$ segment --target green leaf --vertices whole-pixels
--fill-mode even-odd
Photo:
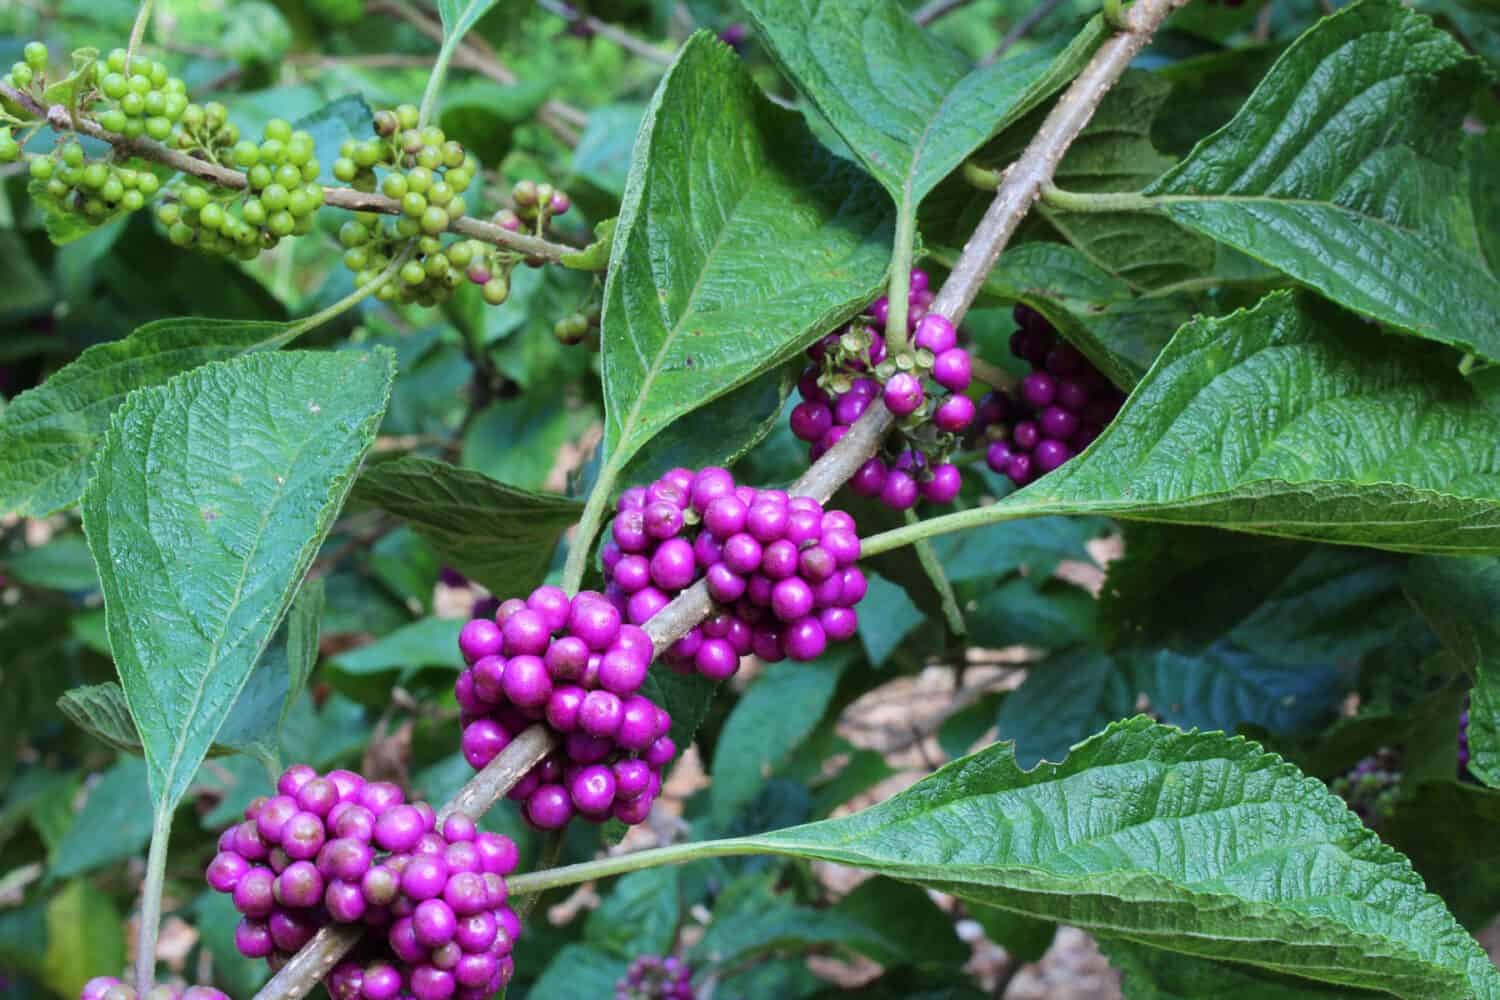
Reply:
[[[980,646],[996,648],[1018,644],[1029,645],[1044,649],[1057,649],[1092,638],[1096,629],[1097,603],[1086,590],[1060,579],[1046,579],[1039,582],[1030,576],[1012,578],[985,594],[968,617],[972,627],[971,641]]]
[[[565,402],[557,395],[533,392],[494,402],[480,411],[464,434],[461,463],[497,481],[519,489],[535,491],[543,488],[560,451],[569,438],[569,413]]]
[[[1170,218],[1261,260],[1352,310],[1402,330],[1500,360],[1500,282],[1483,267],[1463,169],[1460,126],[1474,90],[1484,82],[1480,65],[1450,36],[1393,0],[1363,0],[1328,18],[1304,35],[1279,59],[1236,117],[1148,190]]]
[[[191,904],[192,925],[200,936],[205,950],[213,957],[214,983],[232,996],[252,996],[265,982],[270,974],[263,961],[244,957],[235,945],[234,932],[242,917],[234,908],[231,895],[208,890],[202,893]]]
[[[1468,771],[1491,788],[1500,788],[1500,623],[1496,619],[1496,609],[1500,607],[1500,560],[1489,558],[1428,558],[1413,561],[1407,581],[1407,593],[1451,653],[1474,678],[1469,711],[1468,741],[1470,754]]]
[[[745,9],[776,61],[904,211],[913,211],[927,193],[987,139],[1063,85],[1082,68],[1107,33],[1102,19],[1094,18],[1061,54],[1038,48],[974,70],[960,53],[916,26],[895,0],[746,0]]]
[[[1339,1000],[1386,995],[1369,991],[1328,986],[1264,971],[1251,966],[1205,960],[1107,937],[1101,944],[1112,965],[1122,972],[1121,992],[1135,1000],[1217,1000],[1231,996],[1238,1000]]]
[[[329,662],[332,667],[349,674],[369,674],[400,670],[406,676],[425,666],[447,667],[459,672],[465,665],[458,647],[458,635],[466,620],[428,617],[401,627],[369,644],[332,657]]]
[[[839,680],[851,657],[842,648],[811,663],[784,661],[767,666],[733,708],[717,742],[713,760],[711,793],[713,815],[719,822],[728,822],[759,793],[769,775],[813,732],[827,710]]]
[[[852,816],[730,842],[736,850],[757,850],[860,867],[957,896],[1205,958],[1249,962],[1265,970],[1422,998],[1500,997],[1500,973],[1399,853],[1384,845],[1320,783],[1249,741],[1213,733],[1185,733],[1138,718],[1112,727],[1077,748],[1064,763],[1023,771],[1004,744],[955,762],[889,800]]]
[[[289,711],[304,689],[317,659],[318,624],[324,603],[322,581],[308,582],[299,594],[276,641],[262,655],[213,744],[210,755],[239,752],[254,755],[270,768],[278,766],[282,729]],[[143,753],[140,737],[131,716],[123,688],[116,682],[73,688],[58,699],[58,707],[74,724],[115,749],[139,756]]]
[[[76,593],[97,590],[98,578],[85,540],[81,535],[71,534],[58,537],[38,547],[25,549],[8,559],[5,565],[7,574],[24,583],[39,587]]]
[[[656,92],[636,144],[605,291],[602,340],[606,420],[604,454],[617,470],[663,427],[782,363],[873,298],[883,280],[890,237],[887,211],[876,189],[820,148],[797,116],[768,102],[732,50],[703,33],[686,42]]]
[[[113,418],[83,499],[84,526],[101,575],[110,641],[132,716],[141,727],[153,798],[168,808],[180,798],[285,613],[351,486],[385,408],[394,371],[388,354],[277,353],[209,365],[134,396]]]
[[[572,164],[573,173],[608,194],[618,198],[623,197],[627,181],[631,149],[646,109],[641,104],[625,103],[591,109],[578,145],[573,153]]]
[[[495,6],[497,0],[437,0],[437,7],[444,30],[444,47],[456,45],[468,31],[472,29],[482,16]]]
[[[618,222],[618,217],[612,217],[599,222],[594,229],[595,239],[582,250],[563,254],[559,259],[559,263],[568,268],[586,271],[601,272],[607,271],[613,244],[614,232]]]
[[[333,164],[338,157],[341,144],[348,139],[365,140],[373,135],[372,112],[364,97],[358,94],[347,94],[296,120],[293,128],[308,132],[314,140],[315,156],[320,166],[319,182],[326,185],[335,185],[340,183],[333,175]]]
[[[1477,933],[1493,921],[1500,906],[1500,843],[1493,833],[1500,824],[1500,792],[1473,784],[1446,779],[1418,781],[1409,772],[1403,776],[1403,786],[1393,814],[1380,820],[1380,832],[1390,845],[1407,853],[1432,892],[1440,894],[1458,920]]]
[[[407,457],[375,464],[363,473],[355,489],[355,499],[381,508],[404,519],[456,569],[500,595],[525,593],[542,582],[561,534],[577,520],[582,505],[561,496],[514,489],[480,474],[426,458]]]
[[[871,572],[867,574],[868,590],[860,608],[858,634],[872,664],[877,667],[885,665],[899,646],[925,619],[921,611],[912,601],[905,590],[876,573]]]
[[[282,346],[302,331],[298,324],[217,320],[192,318],[161,320],[141,327],[124,339],[93,346],[38,387],[16,397],[0,415],[0,452],[8,457],[0,471],[0,510],[31,517],[46,514],[76,503],[84,488],[88,464],[108,428],[111,415],[132,390],[160,385],[176,375],[206,363]]]
[[[137,854],[149,841],[152,830],[151,811],[142,807],[142,794],[147,781],[147,771],[145,763],[135,758],[122,758],[90,787],[82,809],[61,842],[48,856],[49,875],[57,879],[66,879]]]
[[[570,944],[558,951],[543,973],[527,992],[527,1000],[577,1000],[582,997],[610,997],[614,995],[616,982],[625,976],[629,962],[590,945]]]
[[[588,916],[584,936],[587,943],[627,960],[643,955],[666,955],[672,952],[681,913],[680,870],[675,868],[655,868],[633,872],[620,878],[598,908]]]
[[[1108,428],[1087,452],[1023,490],[962,520],[975,525],[1030,514],[1091,513],[1418,552],[1479,553],[1500,549],[1500,477],[1492,458],[1492,445],[1500,436],[1500,412],[1451,366],[1445,352],[1413,340],[1377,336],[1310,297],[1274,292],[1255,307],[1222,319],[1197,320],[1180,330]]]
[[[67,718],[83,730],[116,750],[137,755],[142,753],[140,738],[132,721],[122,688],[115,681],[83,686],[67,691],[58,701],[58,707]]]
[[[903,965],[934,968],[939,971],[963,965],[970,956],[970,949],[957,936],[952,920],[924,891],[916,886],[884,879],[871,879],[862,883],[832,908],[832,913],[867,926],[871,932],[869,940],[853,942],[854,948],[888,968]]]
[[[112,898],[85,880],[76,880],[69,883],[48,902],[46,913],[47,945],[42,960],[41,981],[58,995],[70,997],[78,995],[86,983],[96,975],[120,973],[125,965],[125,923]]]

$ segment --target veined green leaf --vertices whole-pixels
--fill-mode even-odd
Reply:
[[[137,394],[114,416],[83,499],[84,527],[101,576],[110,642],[130,710],[142,734],[152,795],[161,808],[179,800],[285,613],[345,498],[384,411],[395,369],[388,354],[289,353],[263,354],[207,366]]]
[[[606,426],[604,453],[616,470],[671,421],[729,392],[784,361],[876,296],[885,272],[891,233],[885,201],[874,187],[819,146],[799,117],[768,102],[732,51],[705,33],[688,40],[657,90],[638,137],[617,228],[605,295],[602,341]]]
[[[1265,970],[1429,1000],[1500,997],[1500,973],[1400,854],[1383,844],[1324,785],[1251,742],[1217,733],[1185,733],[1138,718],[1110,727],[1076,748],[1066,761],[1023,772],[1005,744],[956,761],[897,796],[852,816],[728,842],[735,851],[756,850],[852,865],[955,895],[1204,958],[1244,962]]]
[[[0,510],[38,517],[75,503],[83,491],[89,462],[108,428],[111,415],[133,390],[159,385],[178,374],[208,363],[281,346],[301,332],[299,324],[189,318],[162,320],[142,326],[126,338],[91,347],[41,385],[16,397],[0,414],[0,451],[7,459],[0,467]]]
[[[1276,62],[1235,118],[1147,191],[1169,217],[1271,265],[1352,310],[1399,329],[1500,361],[1500,282],[1482,264],[1463,160],[1461,122],[1485,74],[1454,38],[1392,0],[1363,0],[1328,18],[1304,35]]]

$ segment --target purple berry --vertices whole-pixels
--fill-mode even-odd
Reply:
[[[897,469],[889,472],[880,494],[880,500],[886,506],[895,510],[906,510],[915,505],[918,497],[918,488],[914,479],[907,472]]]
[[[535,655],[521,655],[510,658],[502,679],[503,689],[507,699],[513,704],[526,708],[539,708],[545,705],[552,692],[551,677],[543,661]]]
[[[806,401],[793,408],[790,418],[790,424],[793,435],[806,442],[818,441],[834,424],[834,413],[825,403],[818,401]]]
[[[500,627],[489,619],[473,619],[463,626],[459,638],[460,651],[466,662],[472,665],[482,657],[499,654],[502,650],[503,638]]]
[[[956,330],[948,318],[938,313],[928,313],[921,318],[916,327],[914,341],[918,347],[926,349],[935,355],[939,355],[954,348],[957,342]]]
[[[962,476],[958,467],[950,463],[945,463],[932,468],[932,478],[920,484],[919,488],[923,497],[930,502],[941,504],[951,503],[957,496],[962,486]],[[840,560],[848,563],[854,560]]]
[[[694,658],[695,665],[699,673],[708,678],[717,681],[725,680],[737,671],[739,664],[739,658],[733,647],[727,640],[720,638],[704,639]]]
[[[1034,453],[1034,458],[1039,474],[1044,474],[1055,469],[1072,457],[1072,451],[1065,442],[1048,438],[1040,442]]]
[[[401,874],[401,889],[406,896],[417,901],[432,899],[441,893],[445,885],[449,874],[446,864],[441,858],[431,855],[413,856]]]
[[[1076,413],[1057,405],[1052,405],[1043,410],[1038,419],[1038,426],[1043,437],[1065,441],[1073,435],[1080,425],[1080,419]]]
[[[782,621],[793,622],[806,616],[813,610],[814,596],[811,587],[800,577],[794,576],[778,582],[773,589],[771,606],[773,611]]]
[[[395,806],[376,819],[374,840],[377,846],[386,851],[399,852],[409,851],[417,842],[425,831],[422,815],[415,807],[408,805]]]
[[[898,372],[889,378],[885,385],[883,399],[887,408],[898,417],[906,416],[914,412],[924,402],[924,395],[920,381],[912,374],[905,372]]]
[[[597,690],[588,692],[581,704],[578,719],[579,728],[586,734],[599,738],[612,738],[618,729],[623,716],[623,704],[618,695],[608,691]]]
[[[1034,421],[1020,421],[1012,429],[1012,441],[1015,448],[1025,451],[1030,451],[1034,449],[1041,439],[1040,429]]]
[[[885,485],[888,473],[885,463],[877,457],[869,459],[856,471],[849,484],[851,489],[860,496],[871,497],[879,496]]]
[[[971,381],[971,360],[968,352],[960,348],[952,348],[937,355],[933,363],[932,376],[937,383],[954,392],[960,393],[967,389]]]
[[[511,742],[511,736],[499,724],[489,719],[478,719],[464,728],[461,739],[461,749],[468,763],[477,770],[483,768]],[[398,841],[385,842],[382,836],[388,839],[403,837],[394,826],[398,823],[405,824],[405,820],[387,820],[389,816],[406,806],[394,808],[376,819],[374,839],[378,845],[387,850],[407,850],[420,836],[421,830],[410,833],[411,843],[404,846],[398,846]],[[381,828],[383,823],[390,827],[383,836]]]
[[[742,575],[752,573],[759,569],[763,554],[762,543],[748,533],[740,533],[731,536],[724,543],[722,557],[724,565],[734,572]]]
[[[567,790],[560,785],[548,784],[539,787],[531,794],[526,803],[526,814],[531,823],[543,830],[553,830],[563,828],[572,817],[574,810],[571,798]]]
[[[275,948],[268,927],[265,922],[246,917],[236,926],[234,938],[236,948],[246,958],[260,958],[270,956]]]
[[[1041,409],[1053,404],[1057,394],[1057,380],[1052,376],[1043,372],[1033,372],[1021,381],[1021,395],[1026,403],[1036,409]]]
[[[951,395],[937,408],[933,416],[933,423],[941,430],[956,434],[965,430],[974,419],[976,408],[972,400],[964,395]]]
[[[211,861],[206,871],[206,879],[210,887],[216,891],[223,893],[233,892],[240,880],[250,869],[250,863],[236,853],[220,852]]]
[[[582,595],[574,602],[567,629],[574,635],[582,639],[593,650],[602,652],[612,645],[619,633],[621,625],[621,616],[619,611],[601,597],[587,600]]]

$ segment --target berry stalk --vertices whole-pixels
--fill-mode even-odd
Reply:
[[[0,96],[42,120],[57,133],[75,132],[100,140],[130,155],[163,164],[178,172],[205,180],[224,188],[243,190],[249,186],[246,173],[197,158],[144,137],[132,138],[105,129],[90,117],[73,115],[63,104],[45,107],[26,94],[0,82]],[[466,215],[450,220],[445,230],[554,263],[576,248],[504,228]],[[342,187],[323,187],[323,204],[353,212],[369,212],[398,216],[402,214],[402,203],[377,192],[364,192]]]
[[[148,991],[154,983],[154,969],[161,914],[161,903],[173,810],[170,805],[160,804],[157,810],[148,854],[145,878],[143,883],[140,922],[137,943],[136,968],[136,985],[140,994]]]

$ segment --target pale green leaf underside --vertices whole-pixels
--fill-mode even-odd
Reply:
[[[775,59],[898,204],[913,211],[927,193],[986,140],[1056,90],[1079,71],[1106,34],[1101,19],[1092,20],[1062,54],[1036,49],[984,67],[973,68],[962,55],[916,25],[895,0],[749,0],[743,5]]]
[[[205,366],[133,396],[114,416],[82,501],[85,529],[101,577],[110,643],[132,715],[141,731],[152,793],[166,807],[179,800],[281,620],[347,493],[385,409],[395,366],[387,353],[264,353]]]
[[[37,387],[13,399],[0,416],[0,499],[0,511],[35,517],[75,504],[84,489],[88,462],[108,428],[110,416],[132,390],[159,385],[176,375],[211,361],[230,359],[246,352],[279,347],[300,332],[296,324],[187,318],[162,320],[142,326],[126,338],[93,346]]]
[[[773,105],[761,94],[735,54],[708,34],[697,35],[686,44],[657,90],[638,137],[614,243],[603,314],[602,359],[607,420],[605,452],[617,467],[667,424],[784,361],[875,296],[884,276],[890,239],[889,212],[878,189],[818,145],[799,116]]]
[[[859,814],[732,842],[737,846],[852,865],[959,896],[1200,957],[1244,962],[1264,969],[1431,1000],[1500,996],[1500,976],[1476,941],[1463,930],[1401,855],[1379,841],[1325,786],[1251,742],[1219,733],[1186,733],[1136,717],[1080,744],[1063,763],[1022,771],[1003,743],[949,765],[910,789]]]
[[[981,521],[1055,513],[1096,513],[1407,551],[1446,554],[1500,552],[1500,414],[1479,387],[1461,378],[1444,351],[1414,340],[1386,336],[1310,297],[1279,291],[1249,310],[1218,319],[1200,319],[1180,329],[1105,433],[1082,456],[976,516]]]
[[[1391,0],[1365,0],[1326,19],[1298,40],[1275,64],[1232,122],[1197,146],[1187,159],[1150,188],[1169,217],[1273,266],[1354,311],[1412,333],[1500,360],[1500,283],[1483,266],[1463,162],[1461,123],[1475,88],[1483,83],[1481,68],[1453,38]]]
[[[456,569],[498,594],[523,594],[542,582],[561,534],[577,520],[582,506],[576,501],[555,494],[537,493],[506,486],[480,473],[418,456],[372,464],[361,476],[355,490],[355,501],[374,505],[404,519]]]

